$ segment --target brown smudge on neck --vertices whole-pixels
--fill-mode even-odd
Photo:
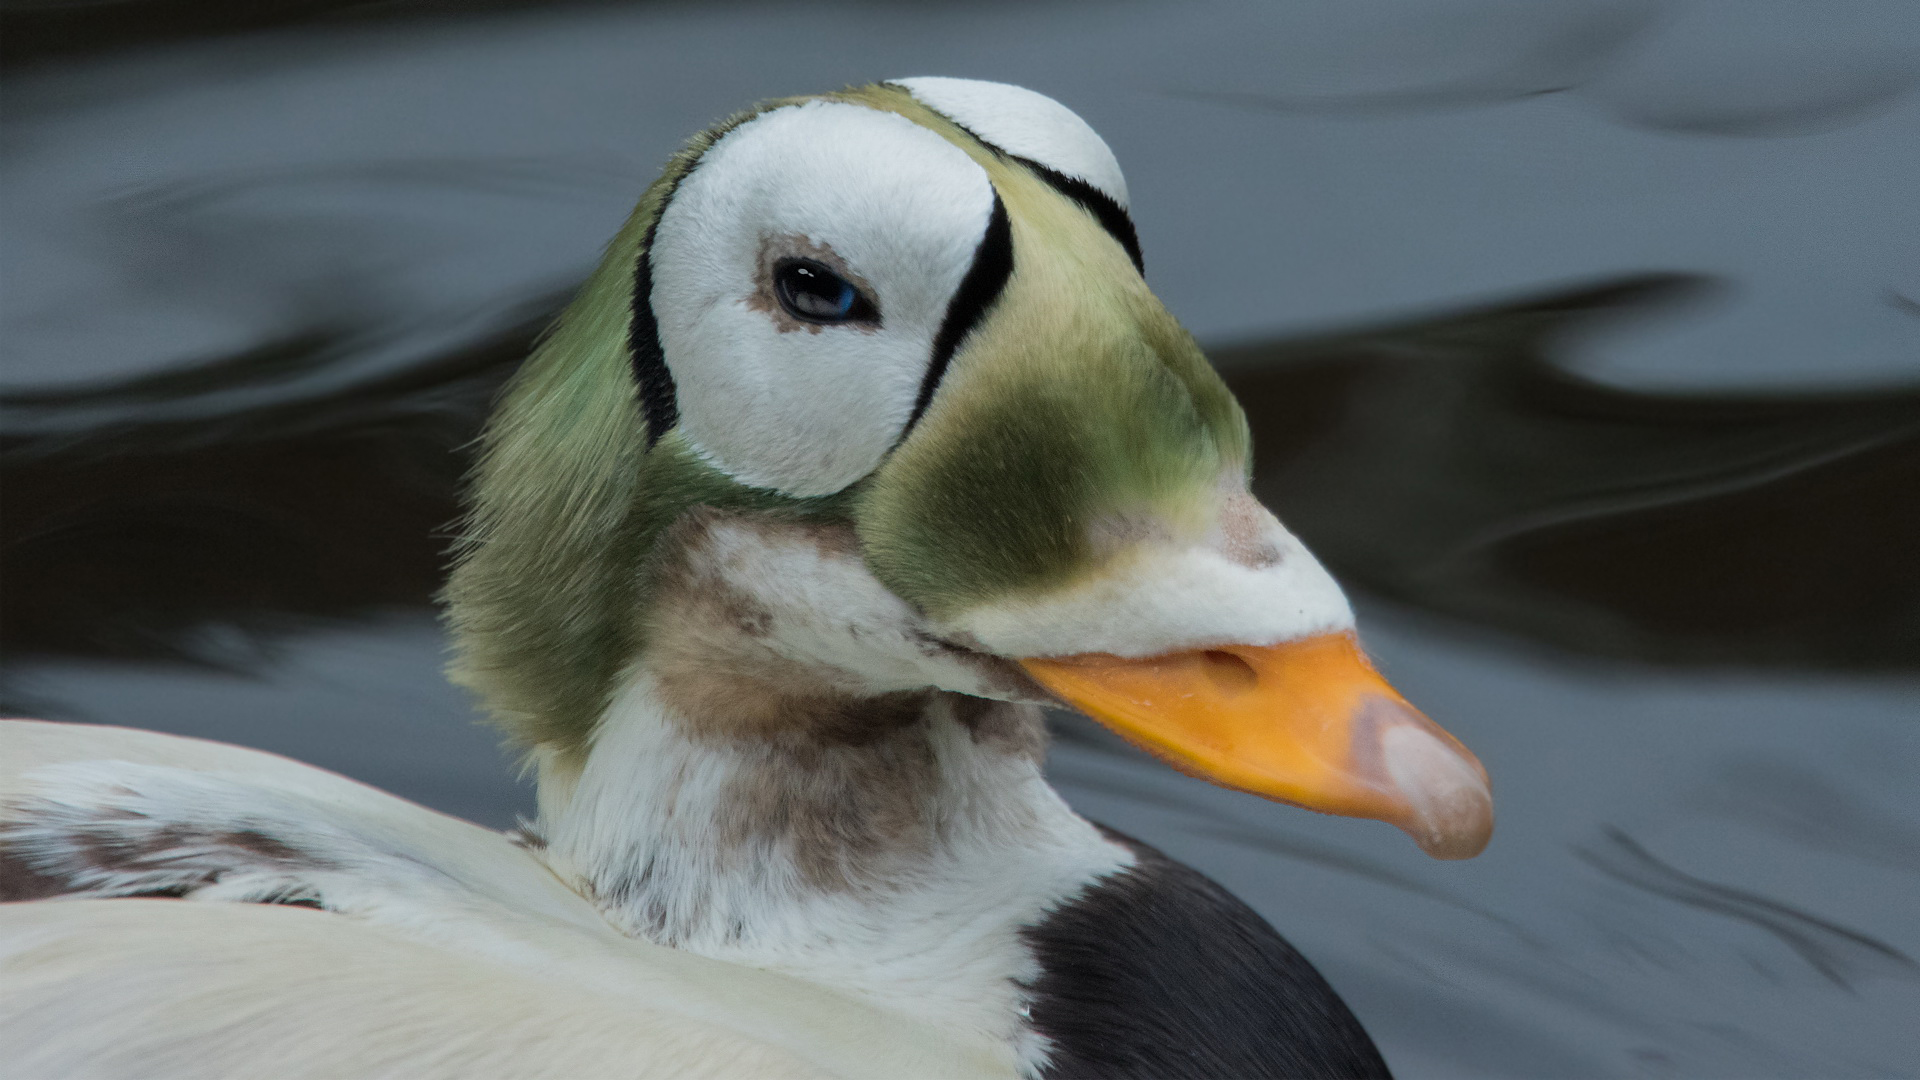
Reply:
[[[858,539],[846,526],[695,508],[662,537],[640,665],[681,733],[730,757],[732,791],[714,825],[716,847],[744,851],[762,850],[768,841],[789,853],[805,884],[820,891],[841,892],[872,886],[904,863],[920,862],[940,843],[941,817],[934,806],[943,784],[933,745],[935,723],[959,723],[982,752],[1038,762],[1044,754],[1045,734],[1037,709],[927,689],[875,694],[855,687],[849,674],[800,663],[774,648],[776,612],[726,578],[727,556],[712,557],[715,529],[722,524],[781,540],[803,537],[828,558],[859,558]],[[963,651],[928,639],[927,649]]]
[[[646,631],[647,649],[642,662],[685,734],[718,743],[752,743],[780,740],[826,745],[867,743],[903,720],[890,695],[863,698],[834,673],[800,663],[772,648],[775,612],[727,579],[723,568],[703,558],[716,526],[806,535],[830,555],[844,542],[830,534],[845,527],[770,520],[695,507],[664,535],[659,548],[668,555],[657,569]]]
[[[794,739],[774,739],[735,760],[748,764],[731,779],[731,793],[716,824],[714,842],[723,849],[756,850],[768,841],[788,854],[806,886],[824,892],[852,891],[888,878],[890,867],[924,860],[937,844],[936,825],[929,804],[938,787],[937,766],[923,722],[925,701],[885,703],[882,710],[903,723],[871,727],[880,734],[861,743],[828,744]]]

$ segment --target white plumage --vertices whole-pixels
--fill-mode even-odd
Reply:
[[[118,728],[8,721],[0,724],[0,800],[46,799],[124,829],[92,831],[98,844],[139,844],[156,821],[165,820],[167,850],[179,855],[183,820],[209,823],[201,849],[215,849],[238,821],[288,830],[338,869],[224,882],[222,891],[186,901],[71,900],[0,904],[0,1045],[10,1076],[257,1076],[265,1064],[282,1077],[796,1077],[1009,1076],[1016,1072],[1006,1046],[958,1043],[940,1032],[814,984],[626,937],[509,837],[431,811],[317,768],[234,746]],[[299,906],[219,903],[246,890],[297,896],[303,883],[323,885],[340,918]],[[16,834],[16,844],[67,843],[72,834],[52,817],[43,831]],[[170,861],[128,890],[195,873],[192,861]]]

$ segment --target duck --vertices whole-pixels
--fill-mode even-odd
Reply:
[[[1360,647],[1350,602],[1322,564],[1251,494],[1247,417],[1190,336],[1148,288],[1125,180],[1107,143],[1062,103],[1007,83],[921,76],[765,102],[702,132],[672,158],[497,402],[477,455],[444,599],[454,681],[473,691],[537,779],[537,812],[514,831],[487,830],[311,766],[256,750],[126,728],[16,720],[0,727],[0,1052],[22,1076],[1381,1077],[1389,1069],[1367,1032],[1315,967],[1253,910],[1197,871],[1074,812],[1044,778],[1048,708],[1078,711],[1178,770],[1285,805],[1391,823],[1439,859],[1477,855],[1493,831],[1491,785],[1475,756],[1391,687]]]

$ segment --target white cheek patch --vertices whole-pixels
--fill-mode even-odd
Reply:
[[[1268,512],[1259,509],[1257,536],[1247,536],[1243,520],[1237,536],[1215,533],[1191,545],[1152,538],[1114,556],[1099,573],[1054,592],[1008,599],[967,611],[937,628],[1003,657],[1046,657],[1093,653],[1143,657],[1230,644],[1265,645],[1354,628],[1352,610],[1338,584],[1309,551]]]
[[[786,528],[765,523],[720,521],[690,554],[693,570],[724,588],[749,598],[763,614],[760,644],[782,657],[841,682],[847,691],[871,695],[929,687],[998,700],[1026,700],[1023,686],[1008,684],[992,661],[946,646],[928,631],[925,619],[876,579],[856,550],[836,551],[825,547],[800,527]]]
[[[1057,101],[1036,92],[1010,84],[945,77],[929,76],[890,80],[890,84],[906,89],[916,100],[1009,153],[1027,159],[1068,177],[1085,181],[1126,209],[1129,204],[1125,180],[1117,160],[1105,142],[1085,121]]]
[[[723,136],[681,183],[660,217],[651,251],[652,305],[666,362],[675,382],[682,434],[712,463],[743,483],[802,496],[836,492],[871,472],[896,442],[914,407],[940,325],[985,233],[996,197],[984,170],[946,139],[896,114],[845,103],[814,101],[769,111]],[[814,325],[798,331],[754,300],[771,242],[785,236],[827,248],[873,290],[880,326]]]

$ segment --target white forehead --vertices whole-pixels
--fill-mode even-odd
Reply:
[[[1101,137],[1079,116],[1048,96],[1010,84],[945,77],[928,76],[891,80],[891,84],[905,88],[918,101],[1011,154],[1031,160],[1067,176],[1083,180],[1125,208],[1129,205],[1125,180],[1115,156]]]
[[[745,483],[803,496],[840,490],[875,468],[904,431],[931,358],[934,337],[981,241],[995,202],[985,171],[953,143],[897,114],[847,103],[818,100],[768,111],[732,130],[706,151],[663,209],[649,254],[653,288],[650,296],[666,364],[675,382],[682,434],[714,465]],[[799,329],[771,317],[761,293],[768,259],[783,253],[808,256],[824,248],[869,289],[880,316],[880,327],[839,325]]]
[[[676,191],[662,217],[661,231],[704,214],[724,215],[737,232],[833,230],[835,243],[917,246],[945,241],[964,246],[969,256],[991,205],[992,189],[983,169],[949,141],[900,115],[849,103],[814,100],[766,112],[726,134],[706,153]],[[840,255],[850,258],[867,252],[841,248]],[[703,223],[708,228],[725,225],[718,218]],[[875,214],[888,225],[877,229]]]

